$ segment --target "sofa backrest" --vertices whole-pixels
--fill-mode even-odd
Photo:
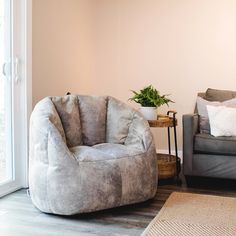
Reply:
[[[223,102],[231,99],[236,98],[236,91],[225,90],[221,90],[217,89],[208,88],[206,92],[202,92],[198,93],[198,95],[206,100],[211,101],[216,101]],[[194,113],[197,113],[197,107],[195,104],[195,108]]]
[[[57,111],[62,123],[64,130],[68,147],[71,147],[79,145],[85,145],[92,146],[99,143],[116,143],[123,144],[125,141],[128,134],[130,125],[134,116],[135,110],[123,103],[113,97],[101,96],[72,95],[71,95],[69,95],[62,97],[50,97]]]
[[[208,88],[206,92],[206,100],[211,101],[216,101],[223,102],[227,100],[229,100],[235,98],[236,98],[236,91],[227,90],[223,90]]]

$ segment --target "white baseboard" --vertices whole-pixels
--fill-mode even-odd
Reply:
[[[16,191],[22,188],[22,187],[16,184],[12,184],[12,186],[10,183],[10,186],[6,185],[7,186],[1,186],[0,197],[0,198],[6,195]]]

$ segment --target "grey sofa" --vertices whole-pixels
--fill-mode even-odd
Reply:
[[[43,212],[66,215],[88,212],[140,202],[154,197],[157,189],[156,155],[154,141],[147,121],[135,110],[114,98],[76,95],[70,95],[62,97],[48,97],[40,101],[33,110],[30,123],[30,151],[29,174],[29,184],[32,203]]]
[[[185,177],[195,176],[208,177],[212,177],[230,179],[236,179],[236,137],[215,137],[209,134],[200,133],[199,128],[199,116],[195,108],[195,113],[183,115],[183,169]],[[209,89],[204,93],[199,93],[198,95],[209,101],[218,101],[222,102],[236,97],[236,92],[232,91],[220,90],[213,89]]]

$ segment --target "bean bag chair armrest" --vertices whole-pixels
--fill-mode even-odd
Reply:
[[[48,164],[50,144],[51,145],[56,142],[59,144],[60,142],[60,148],[67,152],[70,152],[66,144],[66,140],[65,135],[62,124],[54,105],[49,97],[47,97],[39,102],[35,107],[32,113],[30,121],[30,158],[33,163],[39,161],[43,163]],[[56,137],[52,144],[52,137]]]
[[[130,125],[128,135],[125,141],[125,145],[135,147],[138,149],[142,148],[143,151],[147,151],[152,144],[154,143],[154,139],[152,134],[148,123],[147,120],[145,120],[139,112],[135,112],[133,118],[133,119]]]

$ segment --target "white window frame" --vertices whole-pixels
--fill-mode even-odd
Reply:
[[[15,25],[13,32],[13,53],[12,58],[16,58],[19,54],[19,82],[13,83],[13,95],[14,107],[12,116],[13,116],[13,165],[13,179],[5,182],[0,186],[0,197],[5,195],[18,189],[28,187],[28,161],[29,139],[28,135],[29,133],[29,120],[32,109],[32,0],[13,0],[13,24]],[[17,14],[14,13],[17,9]],[[15,73],[13,68],[13,74]]]

